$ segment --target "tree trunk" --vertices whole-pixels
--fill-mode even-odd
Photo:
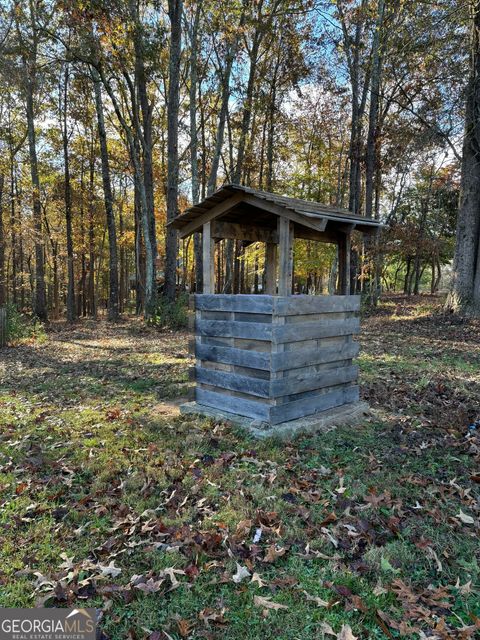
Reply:
[[[0,307],[6,303],[6,296],[7,290],[6,283],[5,260],[5,240],[3,218],[3,195],[5,180],[3,174],[0,174]]]
[[[140,149],[139,145],[144,143],[138,115],[136,100],[135,88],[128,78],[132,105],[132,121],[130,125],[126,119],[123,109],[101,63],[97,61],[92,69],[93,75],[101,79],[103,86],[107,92],[111,101],[116,115],[125,135],[128,149],[134,172],[135,188],[137,192],[145,249],[145,293],[144,316],[146,320],[151,319],[155,313],[157,293],[156,272],[156,239],[151,235],[155,233],[155,226],[149,215],[148,197],[140,157]],[[92,55],[96,56],[95,48]]]
[[[141,209],[139,192],[136,180],[134,181],[134,205],[135,227],[135,249],[136,297],[136,313],[141,314],[144,309],[145,303],[145,254],[142,231]]]
[[[119,310],[121,313],[124,312],[125,295],[126,284],[125,279],[125,249],[123,241],[120,246],[120,257],[119,280]],[[119,211],[119,226],[120,238],[123,238],[124,231],[123,206],[120,206]]]
[[[148,97],[147,75],[145,65],[145,45],[142,27],[138,11],[138,3],[134,0],[131,4],[131,11],[135,24],[135,35],[134,39],[135,53],[135,83],[141,115],[141,126],[135,97],[132,95],[132,103],[133,121],[136,140],[136,153],[139,157],[139,146],[142,151],[142,164],[143,170],[138,179],[143,181],[140,187],[140,202],[144,202],[146,221],[144,225],[148,225],[148,234],[144,234],[144,240],[149,243],[148,260],[149,267],[148,272],[149,282],[148,287],[149,292],[148,315],[150,316],[156,306],[157,287],[156,276],[156,266],[158,251],[156,235],[156,228],[154,202],[153,147],[152,121],[153,107]]]
[[[267,167],[266,190],[271,192],[273,189],[273,173],[275,138],[276,106],[276,94],[277,88],[276,88],[279,66],[279,61],[277,58],[277,63],[275,67],[272,83],[268,119],[267,155]]]
[[[199,182],[198,146],[197,123],[197,87],[198,77],[197,68],[198,46],[198,34],[202,5],[200,0],[196,7],[193,25],[192,24],[190,39],[190,84],[189,91],[190,143],[191,177],[192,204],[198,203],[200,187]],[[202,241],[200,233],[194,233],[195,282],[195,290],[202,293],[203,287],[203,260]]]
[[[470,74],[466,97],[465,125],[459,210],[457,220],[456,243],[453,266],[453,275],[451,289],[447,302],[447,307],[456,312],[480,313],[480,244],[479,240],[480,226],[480,120],[478,116],[480,109],[480,2],[476,1],[472,8],[472,21],[470,67]]]
[[[32,198],[33,220],[35,236],[35,282],[33,308],[35,314],[40,320],[44,321],[48,320],[47,313],[45,279],[44,246],[40,194],[40,184],[37,155],[34,110],[35,62],[24,60],[24,67],[26,74],[26,111],[28,134],[30,168],[33,193]]]
[[[58,268],[58,242],[54,242],[52,246],[53,277],[53,301],[54,317],[58,318],[60,314],[60,292]]]
[[[419,293],[420,282],[422,273],[421,266],[421,260],[419,255],[417,254],[415,258],[414,265],[414,280],[413,291],[414,295],[418,295]]]
[[[86,259],[86,255],[85,250],[86,246],[85,233],[85,217],[84,196],[85,192],[84,177],[84,156],[82,156],[80,179],[80,223],[81,245],[81,284],[80,289],[81,293],[79,296],[79,303],[77,311],[77,315],[85,317],[87,314],[87,282]]]
[[[230,97],[230,81],[235,54],[238,46],[238,38],[245,20],[245,0],[242,2],[242,12],[239,23],[239,28],[235,37],[229,46],[225,58],[225,65],[221,82],[221,101],[215,140],[215,144],[210,173],[208,178],[207,195],[211,195],[215,191],[218,171],[223,144],[228,111],[228,105]]]
[[[91,145],[89,163],[89,229],[88,233],[89,247],[88,291],[88,311],[90,316],[95,317],[97,313],[95,291],[95,240],[94,217],[94,182],[95,168],[94,145],[94,138],[92,133]]]
[[[167,167],[167,222],[172,221],[178,214],[178,190],[179,168],[178,145],[178,127],[180,84],[181,43],[181,27],[183,0],[169,0],[168,4],[171,27],[171,32],[169,56],[169,79],[167,113],[167,123],[168,135],[167,146],[168,150]],[[173,226],[168,226],[166,232],[165,271],[165,281],[164,294],[167,299],[171,301],[175,300],[176,290],[177,233]]]
[[[17,267],[17,249],[16,218],[16,198],[15,175],[15,158],[12,152],[10,154],[10,198],[11,202],[10,211],[11,252],[11,277],[12,299],[15,306],[17,303],[17,288],[18,284]]]
[[[349,154],[350,165],[349,172],[349,210],[359,216],[361,207],[361,179],[362,133],[362,120],[365,109],[366,99],[370,82],[368,68],[363,79],[363,89],[361,85],[361,52],[364,46],[363,39],[367,1],[361,0],[356,20],[354,37],[349,34],[342,3],[336,2],[343,34],[343,42],[346,54],[352,92],[351,107],[351,120]]]
[[[105,127],[100,79],[94,69],[92,72],[94,83],[95,101],[96,109],[102,172],[102,179],[109,247],[109,286],[108,319],[111,321],[117,321],[119,316],[118,303],[118,260],[117,251],[116,228],[113,206],[113,199],[111,187],[110,169]]]
[[[241,126],[239,143],[238,148],[237,159],[233,181],[237,183],[241,183],[244,170],[244,161],[247,137],[250,127],[250,122],[252,113],[253,101],[253,96],[255,87],[256,75],[256,69],[258,61],[259,49],[261,41],[261,33],[258,29],[255,33],[252,48],[250,55],[250,65],[247,89],[243,110],[242,122]]]
[[[383,27],[384,5],[384,0],[378,0],[377,11],[377,17],[373,39],[372,50],[370,101],[368,131],[366,149],[365,190],[365,215],[370,218],[373,218],[375,183],[374,185],[377,161],[378,145],[378,118],[379,98],[382,70],[382,58],[380,50],[380,40]]]
[[[63,107],[62,120],[62,137],[64,161],[64,187],[65,209],[66,235],[67,259],[67,321],[72,322],[76,319],[75,300],[73,239],[72,232],[72,202],[70,172],[70,163],[68,145],[67,113],[69,73],[68,64],[66,64],[64,69],[63,88],[63,105],[59,105],[61,110]]]

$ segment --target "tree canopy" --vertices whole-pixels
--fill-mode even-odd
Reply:
[[[94,0],[7,0],[0,8],[0,304],[11,303],[44,319],[65,313],[68,320],[107,309],[110,320],[129,309],[153,319],[161,296],[172,301],[181,290],[201,291],[201,253],[198,238],[179,242],[168,222],[189,204],[198,202],[224,183],[232,182],[348,208],[355,213],[384,220],[390,228],[373,247],[357,239],[352,248],[353,290],[368,293],[381,287],[417,292],[423,286],[438,290],[442,269],[453,257],[466,91],[470,82],[465,71],[472,53],[472,12],[469,2],[420,3],[410,0],[233,0],[226,2],[171,0],[167,2]],[[226,240],[217,249],[217,268],[226,274],[220,285],[226,291],[262,291],[264,247]],[[327,292],[335,264],[335,248],[298,240],[295,249],[295,284],[297,291]]]

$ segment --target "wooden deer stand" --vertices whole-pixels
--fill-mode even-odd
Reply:
[[[351,361],[359,352],[352,336],[358,333],[360,296],[350,294],[350,239],[353,229],[365,233],[375,233],[380,226],[377,221],[354,215],[344,210],[235,185],[227,185],[199,204],[190,208],[171,222],[184,238],[195,232],[203,232],[203,293],[192,296],[195,311],[194,342],[196,388],[195,401],[182,406],[182,411],[230,419],[249,428],[258,435],[290,434],[297,430],[315,430],[350,421],[364,413],[365,405],[359,402],[358,369]],[[266,244],[265,294],[253,295],[215,293],[214,260],[216,242],[224,238]],[[292,295],[293,251],[294,237],[338,244],[338,271],[337,296]]]

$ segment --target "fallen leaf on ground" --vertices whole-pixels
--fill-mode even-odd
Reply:
[[[275,546],[277,545],[271,545],[268,549],[266,554],[262,562],[269,563],[273,563],[276,559],[285,555],[287,549],[280,547]]]
[[[351,627],[348,625],[343,625],[340,631],[337,635],[337,640],[358,640],[358,639],[355,635],[354,637]]]
[[[241,583],[244,579],[248,578],[251,574],[250,573],[246,567],[236,563],[236,572],[232,577],[233,582],[237,584]]]
[[[250,582],[256,582],[260,588],[265,586],[266,584],[258,573],[254,572],[253,574]]]
[[[99,564],[98,567],[100,571],[102,576],[115,578],[116,577],[120,574],[122,570],[119,568],[114,566],[114,561],[110,561],[109,565],[104,566]]]
[[[288,609],[288,605],[279,604],[281,603],[272,602],[270,597],[254,596],[254,605],[260,607],[267,609],[279,610],[284,609],[284,610]]]
[[[475,521],[473,517],[466,514],[460,509],[459,513],[455,516],[460,520],[465,524],[472,525],[476,522]]]
[[[324,634],[335,636],[337,635],[333,629],[328,623],[324,622],[322,622],[320,626],[320,629],[323,633]]]
[[[309,593],[304,590],[303,589],[304,596],[305,594],[307,601],[311,601],[316,603],[318,607],[327,607],[329,606],[329,602],[324,600],[319,597],[310,595]]]

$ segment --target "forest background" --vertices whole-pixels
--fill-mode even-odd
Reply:
[[[167,2],[94,0],[61,2],[38,0],[3,1],[0,12],[0,304],[10,304],[41,319],[95,315],[106,309],[112,321],[124,311],[142,313],[151,321],[183,291],[202,291],[200,237],[179,242],[168,221],[228,181],[345,208],[357,214],[381,219],[387,226],[375,246],[366,247],[358,237],[352,248],[352,291],[362,292],[374,304],[381,289],[409,293],[440,290],[442,272],[454,256],[465,124],[465,103],[477,96],[471,89],[477,44],[478,3],[462,1],[422,2],[403,0],[230,0],[226,3],[173,0]],[[261,292],[264,266],[264,247],[223,241],[217,249],[218,289],[227,292]],[[332,291],[335,278],[335,247],[296,240],[294,291],[316,293]],[[460,292],[455,302],[471,304],[471,295]],[[468,278],[473,290],[475,260]]]

